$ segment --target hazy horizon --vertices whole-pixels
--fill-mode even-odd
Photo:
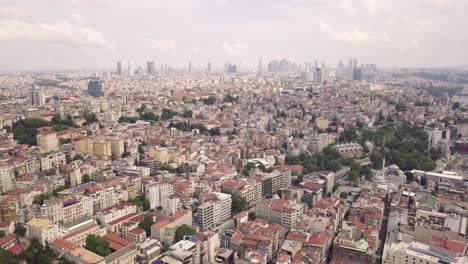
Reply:
[[[434,68],[455,66],[468,64],[468,32],[463,30],[468,24],[468,17],[464,14],[468,7],[467,0],[379,0],[340,0],[336,1],[314,0],[139,0],[132,1],[112,0],[57,0],[25,1],[0,0],[0,71],[41,71],[83,69],[114,69],[118,60],[122,60],[124,67],[130,59],[133,67],[144,66],[145,61],[155,61],[158,69],[160,64],[182,66],[191,61],[196,69],[204,68],[209,61],[216,68],[221,68],[225,61],[240,63],[245,67],[256,69],[258,59],[262,57],[264,68],[269,60],[286,58],[297,63],[323,61],[334,67],[340,60],[346,65],[349,58],[358,58],[360,64],[376,64],[380,67]]]

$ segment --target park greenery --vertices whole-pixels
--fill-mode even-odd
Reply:
[[[84,247],[85,248],[101,256],[105,257],[111,254],[111,250],[109,241],[102,237],[97,235],[96,235],[91,234],[86,237],[86,243]]]
[[[17,256],[13,255],[10,251],[0,248],[0,263],[5,264],[17,264],[21,263],[36,264],[53,264],[58,255],[46,244],[46,246],[41,245],[37,239],[31,239],[28,247],[24,250]]]

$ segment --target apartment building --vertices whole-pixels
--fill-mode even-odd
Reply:
[[[127,202],[119,204],[109,207],[105,208],[101,210],[96,213],[96,217],[101,223],[106,224],[111,222],[115,220],[130,214],[136,213],[137,212],[137,208],[135,204]]]
[[[261,182],[255,180],[247,181],[241,181],[229,180],[222,183],[221,188],[221,192],[233,195],[237,195],[245,199],[250,207],[255,205],[262,200],[262,186]]]
[[[231,195],[217,192],[212,192],[209,196],[204,198],[201,205],[198,206],[197,211],[197,222],[202,230],[206,230],[217,227],[223,223],[231,218],[231,208],[232,202]]]
[[[299,203],[283,199],[276,200],[264,200],[259,203],[256,207],[256,214],[258,218],[265,219],[271,223],[277,223],[281,225],[286,228],[292,228],[296,225],[304,211],[305,207],[304,204]]]
[[[150,208],[156,208],[160,206],[163,206],[164,202],[164,200],[174,193],[173,185],[168,183],[160,182],[156,183],[155,183],[145,186],[145,197],[150,203]]]

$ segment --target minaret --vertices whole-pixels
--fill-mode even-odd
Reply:
[[[382,175],[385,179],[385,158],[384,156],[382,163]]]

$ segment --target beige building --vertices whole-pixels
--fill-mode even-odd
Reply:
[[[320,128],[318,129],[325,130],[327,127],[328,129],[329,124],[329,120],[323,117],[319,117],[315,119],[315,127]]]
[[[53,169],[58,168],[64,164],[66,163],[66,159],[65,155],[61,152],[54,152],[46,154],[40,156],[41,170],[45,171]]]
[[[0,162],[0,192],[7,192],[12,189],[13,185],[12,180],[14,177],[14,169],[13,164],[12,164],[8,162]]]
[[[30,239],[36,238],[42,245],[44,245],[46,241],[50,242],[56,239],[58,235],[58,225],[54,224],[51,220],[42,218],[35,218],[26,223],[27,235],[27,237]]]
[[[59,149],[59,141],[57,135],[58,134],[53,131],[52,127],[44,127],[38,129],[38,134],[36,135],[37,145],[40,149],[42,153],[45,153],[53,151],[58,151]]]

